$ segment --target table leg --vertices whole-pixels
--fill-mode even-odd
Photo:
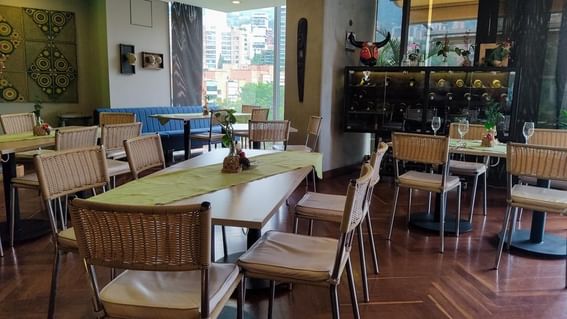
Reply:
[[[191,157],[191,147],[190,132],[191,130],[190,125],[190,121],[188,120],[189,121],[184,121],[184,159],[187,160]]]
[[[16,167],[15,154],[13,153],[7,155],[2,157],[3,186],[4,188],[5,209],[6,213],[6,222],[9,227],[11,220],[10,208],[11,206],[11,194],[10,190],[11,182],[12,177],[16,176]],[[15,210],[15,218],[17,222],[19,219],[19,205],[18,196],[16,193],[16,199],[14,204]],[[10,237],[4,237],[6,241]]]

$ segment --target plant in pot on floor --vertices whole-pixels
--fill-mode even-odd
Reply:
[[[484,124],[486,131],[486,135],[483,136],[481,143],[481,145],[487,147],[491,147],[495,145],[496,141],[496,137],[497,133],[496,126],[502,119],[503,115],[500,111],[500,103],[493,101],[486,106],[485,112],[486,120]]]

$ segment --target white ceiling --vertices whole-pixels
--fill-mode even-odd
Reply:
[[[285,5],[285,0],[240,0],[240,4],[233,4],[231,0],[176,0],[177,2],[189,4],[194,6],[226,12],[240,11],[263,8]],[[162,0],[168,2],[173,2],[170,0]]]

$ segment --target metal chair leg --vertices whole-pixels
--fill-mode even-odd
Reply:
[[[362,282],[363,294],[364,302],[368,302],[370,301],[368,285],[368,278],[366,266],[366,262],[364,248],[364,242],[361,225],[359,224],[356,230],[358,237],[359,250],[360,262]]]
[[[226,229],[224,225],[222,225],[221,228],[222,234],[223,246],[223,250],[224,258],[226,259],[228,256],[227,239],[226,233]]]
[[[484,172],[483,183],[483,212],[484,216],[487,216],[487,171]]]
[[[351,261],[350,262],[350,258],[349,258],[346,263],[346,268],[349,286],[351,300],[353,313],[355,319],[360,319],[360,315],[358,303],[356,293],[354,280]],[[338,298],[337,300],[337,309],[338,307]]]
[[[3,257],[4,256],[4,252],[3,250],[1,236],[0,237],[0,257]]]
[[[313,186],[313,192],[317,192],[316,185],[316,174],[315,169],[312,170]]]
[[[312,236],[313,232],[313,223],[314,223],[313,219],[310,219],[309,222],[309,226],[308,235],[311,236]]]
[[[375,274],[379,274],[379,266],[378,259],[375,242],[373,235],[373,229],[370,216],[368,212],[365,218],[366,218],[366,222],[368,230],[370,244],[373,261]]]
[[[245,279],[243,278],[242,278],[240,283],[237,288],[238,292],[237,293],[237,319],[243,319],[244,317],[243,306],[244,308],[244,298],[243,283]]]
[[[273,280],[271,280],[269,285],[270,293],[269,303],[268,310],[268,319],[272,319],[273,313],[273,307],[275,296],[275,281]]]
[[[297,234],[298,232],[298,226],[299,218],[296,216],[294,216],[294,221],[293,232]]]
[[[427,214],[429,215],[431,212],[431,204],[432,194],[430,191],[428,194],[428,205]]]
[[[456,223],[456,236],[459,237],[460,233],[460,228],[461,210],[461,201],[462,189],[462,185],[459,185],[458,188],[457,210]]]
[[[497,255],[495,261],[494,269],[498,270],[500,262],[503,249],[507,233],[511,212],[512,209],[510,205],[507,205],[505,219],[504,217],[503,225],[503,229],[501,232],[501,236],[498,247],[497,251]]]
[[[55,252],[54,261],[53,265],[51,282],[49,302],[48,313],[48,319],[50,319],[54,318],[55,307],[56,295],[58,275],[59,269],[59,265],[60,253],[56,245]]]
[[[395,215],[397,208],[399,193],[399,186],[396,186],[395,189],[394,197],[394,201],[392,211],[390,222],[389,230],[387,238],[389,240],[391,239],[391,235],[393,230],[394,220]]]
[[[469,223],[472,223],[473,216],[477,190],[478,181],[479,175],[475,175],[474,180],[472,192],[472,195],[470,205],[469,219]]]
[[[514,207],[513,209],[511,222],[510,225],[510,230],[507,242],[507,250],[509,250],[511,245],[516,228],[516,221],[519,208],[518,207]]]
[[[331,285],[330,288],[331,302],[332,318],[334,319],[338,319],[340,318],[339,311],[339,306],[338,295],[337,286],[335,285]]]
[[[445,224],[447,197],[447,193],[442,193],[440,219],[440,236],[441,240],[440,249],[440,253],[444,253],[444,238]]]
[[[413,189],[411,188],[409,188],[408,206],[407,219],[408,224],[409,224],[411,217],[411,213],[412,199]]]
[[[10,229],[10,243],[11,247],[14,247],[15,235],[15,203],[17,188],[13,186],[11,188],[10,214],[11,218]]]

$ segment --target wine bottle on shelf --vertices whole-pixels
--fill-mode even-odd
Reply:
[[[446,94],[448,100],[451,101],[454,99],[454,94],[449,92],[448,94],[447,92],[447,96]]]
[[[413,86],[414,88],[416,84],[416,80],[413,78],[412,77],[409,81],[409,86],[413,88]]]
[[[471,93],[468,92],[464,94],[464,98],[468,101],[471,101],[472,98]]]
[[[436,94],[434,92],[431,92],[429,93],[428,94],[429,101],[430,99],[431,101],[435,100],[435,98]]]

